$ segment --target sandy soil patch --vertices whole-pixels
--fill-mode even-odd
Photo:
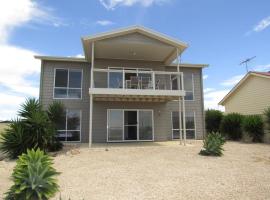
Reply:
[[[61,172],[59,179],[62,199],[67,200],[70,198],[73,200],[104,199],[209,199],[270,199],[270,145],[260,144],[245,144],[233,142],[229,142],[225,144],[225,152],[223,157],[206,157],[197,155],[202,146],[202,142],[193,142],[185,146],[179,146],[177,142],[165,142],[142,145],[111,145],[99,146],[89,150],[86,146],[70,148],[54,157],[56,169]],[[15,161],[0,161],[0,197],[9,187],[11,183],[9,177],[15,164]],[[57,194],[56,199],[61,195]],[[107,147],[108,151],[104,151]]]

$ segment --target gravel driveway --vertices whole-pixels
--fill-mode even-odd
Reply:
[[[89,149],[85,146],[64,152],[55,157],[55,166],[58,171],[62,172],[59,178],[62,199],[66,200],[93,199],[121,199],[125,200],[130,199],[171,199],[270,199],[270,145],[260,144],[245,144],[233,142],[229,142],[225,144],[225,151],[223,157],[206,157],[198,155],[202,145],[201,141],[192,142],[186,146],[181,146],[176,142],[112,145],[108,145],[108,151],[104,151],[106,146],[96,146],[95,148]],[[10,161],[0,161],[0,197],[7,190],[11,183],[8,178],[11,173],[15,163]]]

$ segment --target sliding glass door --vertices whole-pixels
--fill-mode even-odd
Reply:
[[[108,141],[119,141],[123,139],[123,111],[121,110],[108,110]]]
[[[152,140],[153,138],[153,120],[152,111],[148,111],[140,110],[138,111],[139,117],[139,140]]]
[[[108,110],[108,119],[107,123],[108,131],[108,141],[119,141],[117,142],[126,141],[149,141],[153,140],[153,111],[151,110],[131,110],[112,109]]]

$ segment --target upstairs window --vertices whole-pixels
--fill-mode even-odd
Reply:
[[[55,69],[54,91],[54,98],[63,98],[77,99],[81,99],[82,93],[82,70],[60,69]]]
[[[194,86],[193,73],[184,73],[184,89],[186,92],[185,100],[194,100]]]

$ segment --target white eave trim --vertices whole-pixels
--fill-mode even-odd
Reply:
[[[195,68],[205,68],[210,66],[207,64],[199,64],[185,63],[180,63],[179,65],[180,67]],[[175,63],[173,63],[169,65],[166,66],[172,67],[176,67],[179,66]]]
[[[65,61],[80,62],[88,62],[85,58],[69,57],[64,57],[48,56],[43,56],[35,55],[34,58],[42,60],[53,61]]]

